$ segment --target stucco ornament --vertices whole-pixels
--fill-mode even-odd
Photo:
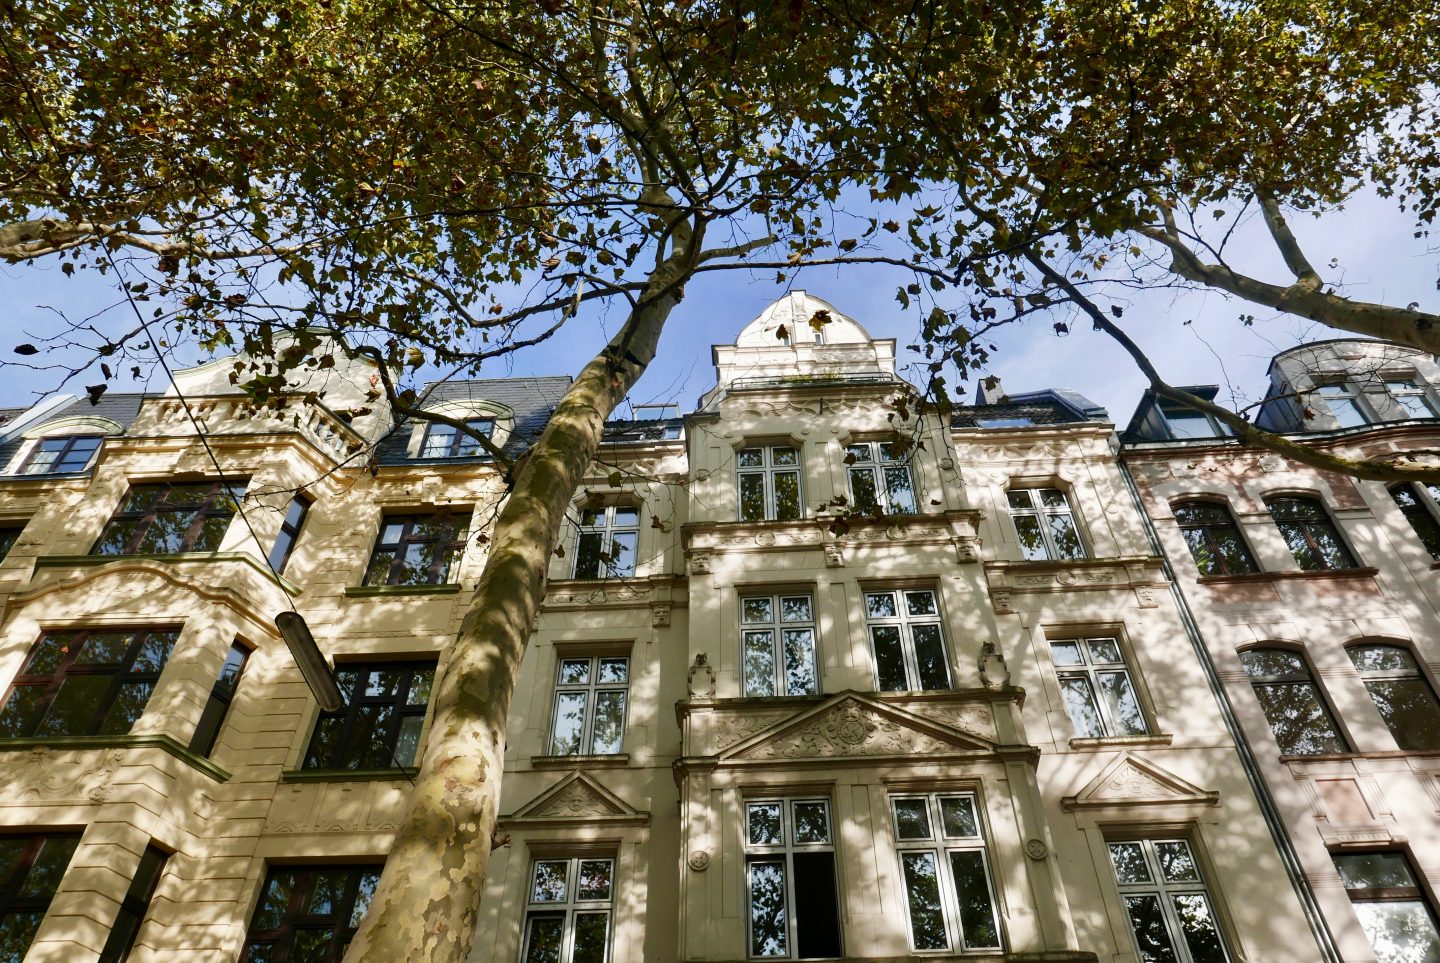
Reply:
[[[703,872],[707,870],[710,864],[711,860],[710,854],[704,850],[698,850],[691,853],[687,860],[688,865],[694,872]]]
[[[1031,859],[1037,861],[1045,859],[1048,854],[1048,848],[1045,842],[1038,838],[1030,838],[1024,845],[1025,854]]]
[[[1004,657],[992,642],[986,641],[982,645],[979,652],[978,667],[981,680],[987,687],[994,688],[1008,686],[1011,681],[1010,671]]]
[[[687,674],[688,695],[692,698],[708,698],[714,696],[716,689],[714,672],[708,661],[708,656],[704,653],[698,653]]]
[[[864,706],[851,702],[842,704],[742,753],[741,759],[782,759],[874,755],[903,755],[953,752],[955,747],[929,734],[901,724]]]

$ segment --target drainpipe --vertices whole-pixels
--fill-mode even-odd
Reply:
[[[1169,582],[1170,591],[1193,649],[1231,737],[1245,773],[1325,963],[1343,963],[1343,958],[1316,900],[1275,802],[1262,776],[1252,748],[1239,724],[1194,616],[1179,585],[1124,458],[1117,454],[1117,465],[1137,510],[1153,553],[1162,560],[1162,570]]]

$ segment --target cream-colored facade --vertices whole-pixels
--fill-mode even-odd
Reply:
[[[796,291],[715,349],[717,384],[685,418],[617,427],[583,487],[519,678],[508,732],[500,840],[486,884],[472,960],[740,961],[750,959],[1134,961],[1169,940],[1178,960],[1315,960],[1320,952],[1168,580],[1116,459],[1112,426],[1074,394],[1047,390],[942,416],[920,409],[895,371],[894,347],[823,301]],[[100,960],[148,846],[168,855],[150,896],[143,893],[131,960],[335,959],[353,908],[386,852],[408,788],[403,765],[423,740],[423,722],[401,723],[377,758],[356,723],[334,735],[272,622],[293,604],[341,674],[381,663],[420,675],[454,634],[484,561],[483,528],[504,493],[488,461],[371,408],[365,369],[324,372],[325,404],[260,415],[228,387],[228,361],[180,375],[180,393],[110,402],[112,418],[70,407],[14,417],[0,489],[0,525],[22,528],[0,567],[0,680],[56,700],[90,648],[38,667],[45,640],[84,630],[174,629],[173,646],[129,730],[68,735],[6,703],[15,733],[0,741],[0,843],[49,836],[76,843],[24,960]],[[136,486],[221,480],[244,483],[243,510],[204,551],[148,552],[112,520]],[[511,379],[449,386],[431,398],[449,414],[485,420],[500,443],[520,447],[564,389],[563,379]],[[224,662],[237,640],[248,654],[212,750],[194,748]],[[442,517],[457,560],[374,561]],[[279,575],[266,563],[299,490],[311,501]],[[85,435],[105,440],[78,470],[34,474],[37,452],[72,466],[81,456],[57,439]],[[338,888],[319,900],[323,867]],[[142,655],[121,668],[140,679]]]

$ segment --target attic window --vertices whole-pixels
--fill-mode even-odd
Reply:
[[[103,441],[103,437],[96,435],[72,435],[39,439],[29,454],[21,470],[22,474],[54,474],[84,471]]]
[[[1232,434],[1229,428],[1200,410],[1177,404],[1167,400],[1159,400],[1159,409],[1172,438],[1179,439],[1192,439],[1228,436]]]
[[[982,418],[976,418],[976,425],[983,429],[1012,428],[1033,426],[1035,422],[1030,417],[1024,416],[1014,417]]]
[[[427,426],[419,457],[428,458],[472,457],[484,454],[479,441],[473,437],[460,431],[452,425],[436,422],[432,422]],[[468,419],[465,423],[470,429],[491,438],[494,427],[494,420],[489,418]]]

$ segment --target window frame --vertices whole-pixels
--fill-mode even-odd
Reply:
[[[866,632],[877,691],[898,692],[931,691],[950,691],[954,689],[955,679],[947,637],[946,624],[938,587],[901,585],[894,587],[862,586],[860,597],[866,628]],[[904,689],[884,688],[881,672],[881,660],[876,649],[875,628],[897,626],[906,685],[921,683],[921,687],[908,687]],[[913,628],[918,625],[935,625],[938,629],[945,683],[942,688],[924,687],[918,654],[915,645]],[[933,598],[934,612],[917,614],[909,612],[908,595],[926,593]],[[888,595],[892,598],[894,615],[871,615],[870,597]]]
[[[326,963],[339,963],[345,948],[353,938],[364,915],[355,920],[355,911],[365,875],[374,874],[375,881],[365,902],[366,912],[384,863],[328,864],[307,863],[277,863],[269,866],[248,924],[240,960],[244,963],[251,959],[251,950],[256,947],[278,947],[276,954],[265,959],[279,963],[289,959],[298,933],[309,931],[328,931],[331,935]],[[317,876],[324,873],[347,874],[340,905],[332,913],[303,913],[313,894]],[[265,907],[266,896],[277,876],[283,873],[298,877],[286,899],[279,926],[256,931],[256,919]]]
[[[386,513],[382,517],[362,579],[362,587],[373,588],[457,584],[458,573],[469,538],[469,531],[473,518],[473,509],[456,510],[447,508],[431,512],[406,512]],[[406,555],[411,545],[440,544],[445,550],[437,553],[427,566],[427,578],[422,581],[399,581],[398,577],[404,572]],[[442,525],[445,537],[414,537],[415,526],[423,521],[435,521]],[[372,578],[382,552],[393,552],[385,578],[379,582]],[[399,537],[394,541],[382,541],[391,525],[401,525]]]
[[[553,677],[550,723],[545,744],[547,754],[553,757],[596,756],[618,756],[624,754],[625,735],[629,716],[633,662],[630,650],[605,652],[584,651],[568,652],[561,648],[557,652]],[[599,701],[602,696],[620,693],[622,704],[618,729],[619,739],[613,750],[596,751],[594,731]],[[557,740],[559,735],[558,724],[562,694],[583,694],[585,698],[576,750],[561,752]],[[621,681],[601,681],[602,662],[624,662],[625,678]],[[586,682],[580,683],[563,681],[567,663],[576,663],[587,661]]]
[[[1222,956],[1228,962],[1236,960],[1231,951],[1217,903],[1207,883],[1203,857],[1194,841],[1186,834],[1162,834],[1156,835],[1126,835],[1114,838],[1107,837],[1104,842],[1111,867],[1111,874],[1124,911],[1132,946],[1138,958],[1144,958],[1136,931],[1136,921],[1129,908],[1128,897],[1153,896],[1159,904],[1167,938],[1178,963],[1192,963],[1193,958],[1183,925],[1174,904],[1174,897],[1199,895],[1204,899]],[[1184,846],[1195,875],[1195,880],[1167,880],[1156,845],[1177,844]],[[1148,880],[1127,882],[1121,880],[1119,868],[1115,864],[1115,847],[1139,845]]]
[[[623,502],[592,505],[582,508],[575,541],[572,577],[578,579],[633,578],[636,572],[641,526],[641,508],[637,505]],[[598,556],[605,553],[607,539],[612,552],[618,536],[633,534],[633,544],[628,548],[632,556],[627,566],[613,556],[608,562]],[[583,546],[586,535],[599,535],[601,549],[595,558],[596,574],[581,574],[581,564],[587,560]],[[622,525],[616,522],[619,511],[634,512],[634,523]],[[598,523],[586,525],[587,512],[596,515]]]
[[[978,792],[972,791],[922,793],[897,793],[888,796],[889,824],[897,861],[898,879],[906,905],[905,920],[909,948],[916,954],[1004,953],[1006,942],[994,865],[989,852],[984,812]],[[917,945],[910,888],[905,859],[906,853],[927,854],[933,856],[946,945],[942,947],[921,947]],[[995,935],[995,943],[970,945],[962,916],[959,888],[954,876],[953,855],[960,852],[981,854],[981,868],[989,897],[990,923]],[[946,828],[944,801],[967,800],[975,823],[975,835],[950,835]],[[924,801],[927,824],[925,836],[902,836],[898,803]]]
[[[190,751],[208,758],[214,750],[249,658],[253,654],[253,650],[236,639],[231,645],[221,666],[189,744]]]
[[[1281,493],[1266,494],[1263,500],[1272,521],[1288,548],[1298,568],[1308,572],[1333,571],[1350,571],[1361,567],[1357,556],[1322,498],[1308,493]],[[1347,564],[1332,565],[1317,541],[1314,531],[1326,528],[1330,531]],[[1283,518],[1276,517],[1275,508],[1278,503],[1302,504],[1314,513],[1309,518]],[[1305,550],[1324,563],[1318,566],[1307,566],[1303,561],[1285,526],[1294,526],[1294,534],[1304,541]]]
[[[520,932],[520,962],[529,960],[532,937],[531,922],[538,918],[551,918],[563,914],[561,932],[560,963],[570,963],[574,958],[577,916],[602,915],[607,919],[602,963],[611,959],[615,924],[618,857],[609,853],[601,855],[534,855],[526,879],[527,891],[523,920]],[[609,885],[606,898],[586,900],[579,898],[582,869],[584,863],[609,863]],[[555,864],[566,862],[565,896],[564,900],[536,900],[539,889],[538,875],[541,864]]]
[[[94,556],[124,556],[138,554],[155,554],[212,553],[219,550],[244,498],[249,479],[189,482],[144,482],[130,485],[116,510],[110,517],[90,552]],[[137,552],[162,513],[178,515],[187,511],[193,514],[177,549],[161,553]],[[115,525],[129,522],[139,523],[124,543],[121,552],[102,551],[108,534]],[[179,507],[167,504],[168,493],[178,488],[194,488],[205,485],[208,490],[202,500]],[[212,547],[196,547],[210,519],[226,518],[226,523]],[[152,505],[142,510],[124,508],[138,493],[149,490],[162,490]],[[220,506],[222,497],[228,495],[234,507],[228,510]]]
[[[894,444],[882,441],[856,441],[845,445],[844,463],[847,489],[852,507],[861,514],[902,515],[914,515],[919,513],[919,502],[909,452],[913,452],[913,448],[897,454],[893,452]],[[909,507],[897,507],[889,476],[890,471],[901,471],[910,501]],[[855,487],[855,476],[859,474],[869,475],[874,495],[874,505],[862,506]]]
[[[1405,518],[1412,531],[1436,562],[1440,562],[1440,486],[1433,483],[1402,482],[1388,486],[1386,490],[1395,506]],[[1402,502],[1402,494],[1414,503],[1408,506]]]
[[[813,590],[766,594],[740,593],[739,600],[741,670],[740,687],[741,697],[760,698],[819,695],[821,691],[819,656],[819,630]],[[812,686],[810,691],[792,691],[789,682],[790,663],[786,632],[809,631],[808,661]],[[750,670],[747,657],[750,651],[750,637],[769,633],[772,670],[769,691],[751,691]],[[787,618],[784,602],[804,599],[809,618]],[[746,602],[766,602],[771,616],[763,620],[749,617]]]
[[[1424,665],[1410,646],[1395,641],[1367,638],[1347,644],[1345,650],[1375,707],[1399,748],[1406,752],[1422,752],[1440,750],[1440,698]],[[1377,695],[1371,683],[1418,682],[1429,701],[1432,733],[1429,745],[1412,743],[1406,734],[1408,727],[1396,725],[1382,706],[1382,697]],[[1358,653],[1368,649],[1386,649],[1401,652],[1411,665],[1409,670],[1364,669],[1355,658]]]
[[[835,840],[834,804],[828,796],[768,794],[742,800],[742,834],[746,959],[830,959],[844,956],[843,893],[840,876],[840,863]],[[800,956],[795,861],[796,854],[827,853],[831,856],[835,885],[836,938],[840,952],[820,957]],[[756,953],[753,866],[760,863],[773,864],[777,862],[784,865],[784,900],[781,908],[785,925],[784,953]],[[797,823],[794,813],[797,805],[819,805],[825,809],[826,840],[817,842],[797,842],[795,831]],[[776,805],[780,808],[779,843],[754,842],[751,827],[752,809]]]
[[[437,660],[427,659],[343,662],[336,666],[335,673],[340,682],[344,706],[333,712],[321,711],[315,721],[300,760],[299,770],[311,772],[393,771],[398,774],[417,767],[426,732],[426,725],[437,672]],[[357,745],[363,733],[357,733],[358,721],[365,706],[391,706],[391,718],[383,738],[385,754],[382,766],[345,766],[346,759],[360,760],[373,746]],[[404,694],[374,696],[365,695],[364,689],[371,674],[386,671],[404,671]],[[414,754],[408,763],[399,759],[400,741],[406,720],[419,718],[415,732]],[[321,757],[316,744],[325,723],[332,719],[340,719],[339,732],[325,759]],[[430,670],[425,701],[420,703],[410,701],[417,680],[416,671]],[[355,673],[354,681],[345,686],[345,673]]]
[[[1062,704],[1077,739],[1116,739],[1152,736],[1154,727],[1128,657],[1130,653],[1120,633],[1102,634],[1098,632],[1047,637],[1052,666],[1060,690]],[[1116,675],[1121,677],[1140,721],[1141,728],[1136,732],[1120,731],[1108,699],[1102,697],[1101,676]],[[1082,732],[1071,707],[1065,685],[1066,679],[1081,679],[1087,687],[1090,705],[1100,726],[1100,731],[1094,733]],[[1118,661],[1101,662],[1094,658],[1094,648],[1090,643],[1108,643],[1113,645],[1119,657]],[[1056,646],[1073,645],[1082,660],[1078,663],[1062,663],[1057,659]]]
[[[303,492],[297,492],[287,506],[281,527],[267,560],[270,567],[276,574],[282,574],[292,555],[299,535],[308,519],[309,512],[314,503],[314,499]]]
[[[1068,490],[1054,484],[1033,486],[1011,484],[1006,490],[1006,508],[1024,561],[1071,561],[1089,558],[1090,554]],[[1061,554],[1055,541],[1051,519],[1067,517],[1076,541],[1077,553],[1072,555]],[[1030,556],[1018,522],[1018,518],[1035,518],[1043,555],[1034,557]],[[1046,491],[1058,494],[1065,503],[1063,511],[1056,506],[1045,506],[1043,495]],[[1013,501],[1015,495],[1023,495],[1029,506],[1016,506]]]
[[[764,521],[798,521],[805,517],[805,478],[802,446],[791,441],[749,444],[737,449],[735,454],[737,505],[737,518],[741,521],[757,522]],[[777,476],[795,475],[796,508],[793,516],[779,517],[776,483]],[[761,517],[745,517],[745,479],[758,476],[762,479],[763,511]],[[747,452],[762,452],[762,464],[747,466],[741,464]],[[794,452],[794,463],[777,463],[774,456],[777,450]]]
[[[86,471],[95,459],[107,436],[102,434],[70,434],[36,438],[18,469],[18,474],[27,475],[74,474]],[[61,467],[72,454],[78,442],[95,442],[78,467]],[[60,446],[50,461],[36,468],[39,456],[45,453],[46,444],[59,442]]]
[[[1343,728],[1305,652],[1296,648],[1272,644],[1262,643],[1244,648],[1238,653],[1243,671],[1282,756],[1320,756],[1352,753],[1352,742]],[[1329,726],[1339,748],[1310,752],[1295,751],[1282,745],[1268,704],[1259,691],[1261,686],[1273,688],[1282,686],[1293,687],[1307,686],[1311,689],[1318,714]],[[1298,658],[1305,674],[1275,675],[1258,675],[1251,672],[1246,657],[1252,653],[1283,653]]]
[[[30,721],[19,731],[7,734],[6,738],[43,738],[47,737],[125,735],[142,718],[178,642],[181,628],[165,626],[108,627],[65,631],[44,631],[30,649],[20,671],[12,680],[0,705],[0,719],[9,714],[12,700],[21,688],[38,692],[37,701],[30,706]],[[109,678],[109,684],[103,697],[95,702],[83,730],[54,733],[40,731],[64,685],[72,678]],[[150,685],[141,711],[121,733],[105,732],[106,724],[118,702],[124,685]],[[107,636],[131,636],[119,662],[79,663],[91,636]],[[135,671],[134,666],[150,637],[171,635],[165,656],[156,670]],[[47,673],[26,672],[51,638],[60,649],[54,669]]]
[[[1412,374],[1381,375],[1384,390],[1390,402],[1398,412],[1402,413],[1400,418],[1393,420],[1415,420],[1436,418],[1437,410],[1425,382]],[[1403,398],[1416,398],[1425,410],[1425,414],[1417,414]]]
[[[1178,529],[1189,550],[1196,567],[1202,577],[1233,577],[1260,573],[1261,569],[1239,523],[1227,502],[1196,498],[1189,498],[1172,502],[1169,507]],[[1251,566],[1243,571],[1230,571],[1230,564],[1214,534],[1218,531],[1232,530],[1246,562]],[[1194,509],[1209,509],[1225,513],[1225,522],[1205,522],[1183,521],[1178,513]],[[1203,536],[1204,546],[1211,554],[1212,566],[1220,569],[1207,571],[1201,563],[1196,544],[1191,539],[1189,532],[1199,532]]]
[[[1323,401],[1326,410],[1335,421],[1340,430],[1362,428],[1377,423],[1378,419],[1373,409],[1365,398],[1364,389],[1346,380],[1333,380],[1316,383],[1312,390],[1312,397],[1318,397]],[[1337,410],[1332,400],[1339,401],[1359,418],[1359,424],[1346,424],[1346,420]]]
[[[4,561],[17,544],[26,527],[24,522],[17,524],[0,524],[0,562]]]
[[[1341,879],[1342,888],[1353,907],[1357,904],[1378,903],[1418,903],[1430,921],[1432,931],[1440,944],[1440,918],[1424,877],[1415,871],[1415,865],[1408,852],[1396,849],[1341,849],[1331,851],[1330,856]],[[1346,858],[1367,856],[1391,857],[1398,859],[1414,885],[1407,887],[1381,887],[1349,886],[1340,862]],[[1357,920],[1369,943],[1378,955],[1378,950],[1371,941],[1370,934],[1358,909],[1354,909]],[[1360,897],[1356,894],[1374,894]]]
[[[1190,440],[1219,439],[1234,437],[1234,432],[1226,425],[1206,412],[1166,399],[1156,399],[1156,410],[1165,428],[1170,440],[1186,441]],[[1189,434],[1176,431],[1176,426],[1180,421],[1203,422],[1209,431],[1205,434]]]
[[[443,459],[488,457],[488,453],[478,441],[448,423],[436,421],[427,421],[425,429],[422,433],[417,459]],[[460,419],[468,427],[482,433],[488,438],[493,439],[498,419],[492,415]],[[444,441],[443,451],[431,451],[432,436],[439,432],[450,432],[450,438]]]
[[[8,832],[0,835],[0,839],[21,839],[26,841],[7,878],[0,878],[0,919],[12,915],[40,914],[40,920],[31,934],[26,949],[33,945],[34,938],[48,913],[49,908],[67,873],[81,841],[81,833],[60,831],[29,834],[21,832]],[[54,841],[70,848],[65,858],[65,864],[48,895],[32,896],[20,895],[25,883],[47,845]]]
[[[126,963],[145,919],[170,855],[152,842],[144,851],[121,903],[97,963]]]

